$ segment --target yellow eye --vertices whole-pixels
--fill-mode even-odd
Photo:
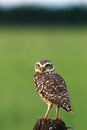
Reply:
[[[46,68],[50,68],[50,64],[48,64],[44,67]]]
[[[53,65],[51,64],[46,64],[45,68],[48,69],[53,69]]]
[[[40,65],[38,64],[36,64],[36,68],[40,68]]]

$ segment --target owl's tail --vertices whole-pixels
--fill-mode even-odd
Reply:
[[[73,110],[72,110],[70,105],[65,105],[67,106],[62,106],[63,110],[64,109],[68,112],[73,113]]]

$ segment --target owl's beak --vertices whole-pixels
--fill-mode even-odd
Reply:
[[[45,69],[42,67],[40,69],[41,72],[44,72]]]

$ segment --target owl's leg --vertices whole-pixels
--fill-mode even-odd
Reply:
[[[48,118],[48,115],[51,109],[53,104],[51,103],[50,103],[46,105],[48,105],[48,107],[46,113],[44,117],[44,118]]]
[[[59,106],[56,106],[56,112],[55,119],[58,119],[59,111]]]
[[[61,120],[63,119],[59,118],[59,108],[61,107],[57,106],[56,107],[56,112],[55,119]]]

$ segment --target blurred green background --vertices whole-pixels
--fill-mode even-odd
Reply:
[[[74,114],[67,113],[65,110],[61,109],[60,112],[60,117],[63,119],[67,126],[72,126],[76,130],[87,129],[86,123],[87,107],[86,98],[87,100],[87,81],[86,77],[87,73],[87,27],[80,27],[82,26],[76,27],[77,26],[69,27],[60,27],[56,26],[52,27],[43,26],[21,27],[0,27],[0,130],[32,130],[37,119],[44,116],[47,108],[47,105],[40,99],[39,94],[35,92],[34,87],[33,77],[34,73],[34,66],[35,62],[41,59],[48,59],[52,61],[55,65],[56,71],[61,74],[64,78],[67,84],[69,95],[70,93],[72,107]],[[50,113],[49,118],[54,117],[55,113],[55,105]]]

